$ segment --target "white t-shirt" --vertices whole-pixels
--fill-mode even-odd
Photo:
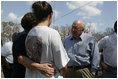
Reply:
[[[13,42],[11,41],[7,42],[6,42],[3,46],[1,50],[1,56],[4,56],[7,62],[12,63],[13,63],[13,59],[12,50],[12,46]]]
[[[54,78],[58,78],[63,76],[60,76],[60,74],[58,70],[64,67],[66,66],[64,65],[68,65],[67,64],[69,60],[69,59],[66,52],[64,48],[59,34],[56,30],[52,29],[47,26],[37,26],[33,28],[29,33],[26,39],[25,45],[26,45],[27,54],[29,57],[31,59],[36,62],[41,63],[49,63],[53,65],[53,66],[56,70],[56,74],[53,76],[51,77]],[[42,74],[38,71],[34,70],[31,70],[27,68],[26,70],[26,74],[25,77],[28,78],[48,78]]]
[[[112,66],[113,67],[117,67],[117,35],[115,32],[114,34],[107,36],[101,39],[98,43],[99,50],[103,50],[103,54],[104,62],[105,63],[108,65]]]

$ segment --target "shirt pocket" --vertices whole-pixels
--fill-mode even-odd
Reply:
[[[86,54],[86,44],[81,42],[79,43],[77,43],[74,49],[75,49],[76,53],[75,51],[76,55],[81,56],[85,56]]]

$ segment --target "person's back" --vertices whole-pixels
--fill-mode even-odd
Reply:
[[[12,77],[13,67],[13,61],[12,48],[13,43],[14,42],[10,41],[6,43],[5,43],[2,48],[1,54],[1,58],[2,62],[1,60],[2,63],[4,76],[6,78],[11,78]],[[12,40],[14,40],[17,34],[18,33],[13,33],[12,38]]]
[[[1,50],[1,60],[2,64],[3,72],[5,78],[11,78],[12,69],[13,63],[12,49],[12,43],[13,45],[12,41],[8,41],[10,42],[6,42],[3,46]]]
[[[50,25],[52,21],[52,17],[53,11],[51,5],[45,1],[37,1],[39,2],[35,2],[32,6],[32,9],[34,14],[36,17],[38,23],[37,26],[36,26],[29,32],[27,37],[26,40],[25,47],[26,45],[27,54],[29,57],[31,59],[36,62],[41,63],[39,64],[47,63],[51,64],[54,68],[55,70],[56,68],[56,72],[54,76],[51,77],[60,77],[60,73],[63,77],[65,74],[65,73],[68,61],[69,61],[69,59],[65,50],[62,43],[59,33],[53,29],[49,28]],[[36,78],[36,77],[41,78],[45,78],[47,77],[42,74],[34,70],[34,71],[30,69],[26,69],[26,77],[30,77],[31,79],[31,77]]]
[[[104,61],[106,64],[111,65],[112,63],[112,66],[116,67],[117,62],[116,58],[117,60],[117,54],[116,56],[117,49],[116,51],[117,47],[117,36],[115,32],[114,34],[107,36],[106,36],[100,40],[98,46],[99,44],[99,49],[103,49],[103,53]],[[112,46],[111,47],[111,45],[112,45]],[[111,52],[112,52],[112,53],[111,54]]]
[[[117,20],[114,25],[114,29],[115,33],[108,36],[106,36],[99,41],[98,44],[99,50],[102,54],[103,52],[103,61],[102,59],[100,63],[103,68],[103,77],[108,78],[116,78],[117,76]]]
[[[21,55],[26,56],[25,44],[25,40],[27,35],[25,32],[22,32],[18,33],[18,34],[14,41],[13,42],[13,58],[14,62],[13,69],[12,77],[15,78],[24,78],[25,76],[25,67],[18,62],[18,56]]]
[[[56,70],[56,74],[53,76],[51,77],[60,77],[60,75],[58,69],[62,68],[63,67],[67,64],[67,59],[63,58],[61,58],[61,55],[63,55],[62,57],[64,56],[65,52],[65,51],[62,45],[62,42],[61,42],[59,33],[57,31],[46,26],[37,26],[33,28],[29,33],[26,40],[26,47],[27,45],[26,49],[28,53],[27,53],[29,57],[36,62],[43,63],[49,63],[53,65],[53,66]],[[40,78],[47,77],[45,76],[39,72],[37,71],[28,70],[27,72],[26,70],[27,75],[26,73],[26,77],[42,77]],[[66,54],[65,56],[67,56]]]
[[[3,45],[1,55],[6,57],[6,59],[9,63],[13,63],[12,48],[13,41],[12,43],[12,41],[8,41],[10,42],[7,42]]]
[[[34,14],[30,12],[26,13],[23,17],[21,21],[21,24],[24,29],[24,31],[18,34],[17,38],[14,40],[13,45],[13,50],[14,66],[14,71],[12,75],[13,78],[24,78],[25,76],[25,67],[26,67],[32,70],[36,70],[40,72],[46,76],[50,77],[50,76],[54,75],[54,69],[53,69],[51,64],[46,63],[42,64],[35,62],[29,59],[26,54],[25,45],[25,41],[27,34],[30,30],[31,28],[37,25],[37,22]]]
[[[104,44],[103,51],[104,60],[106,64],[111,65],[113,66],[111,67],[116,67],[117,65],[116,66],[117,62],[117,54],[116,56],[117,50],[116,51],[117,47],[117,37],[116,33],[113,34],[105,37],[100,41],[104,40],[106,42],[102,43]],[[112,45],[112,46],[111,47],[111,45]],[[112,52],[112,53],[111,54],[111,52]]]

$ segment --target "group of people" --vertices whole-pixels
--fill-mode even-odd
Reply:
[[[102,67],[103,65],[104,71],[104,77],[112,78],[116,78],[117,76],[117,20],[114,25],[115,32],[113,35],[107,36],[101,40],[97,43],[94,37],[84,32],[86,26],[83,20],[75,20],[72,25],[71,31],[71,35],[67,36],[63,42],[62,44],[61,38],[58,32],[55,30],[49,27],[52,21],[53,10],[52,9],[51,5],[45,1],[39,1],[32,4],[32,12],[30,12],[24,15],[21,21],[21,24],[24,29],[24,31],[17,34],[14,40],[13,41],[12,50],[10,50],[13,52],[8,55],[13,54],[13,62],[9,62],[8,64],[12,63],[12,68],[13,68],[12,72],[8,78],[25,78],[23,77],[30,78],[80,78],[94,78],[96,74],[96,72],[100,66],[100,63]],[[101,60],[99,51],[104,53],[103,54],[103,59],[105,60]],[[2,54],[1,55],[5,57],[5,56],[6,55]],[[6,51],[2,51],[3,54]]]

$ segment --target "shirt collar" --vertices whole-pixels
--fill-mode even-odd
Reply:
[[[70,40],[79,39],[77,38],[76,38],[71,35]]]
[[[84,31],[80,36],[80,37],[83,41],[85,35]]]

